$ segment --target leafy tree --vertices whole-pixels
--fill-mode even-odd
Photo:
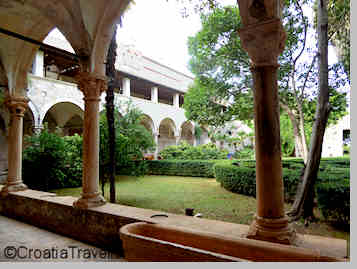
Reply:
[[[215,126],[219,126],[228,121],[236,119],[243,120],[250,120],[253,116],[253,100],[251,88],[252,82],[248,55],[242,50],[237,32],[241,26],[238,7],[224,7],[215,9],[205,14],[201,14],[202,29],[193,37],[189,38],[188,45],[191,56],[190,65],[191,71],[197,76],[195,81],[185,96],[184,107],[188,118],[201,124],[207,124]],[[284,26],[288,36],[284,53],[279,58],[280,67],[278,72],[280,106],[289,117],[292,124],[298,150],[307,162],[307,146],[306,127],[313,124],[309,121],[312,117],[308,118],[304,115],[314,115],[314,107],[316,107],[316,80],[317,76],[316,63],[317,52],[312,48],[308,48],[306,44],[308,32],[310,26],[299,1],[293,0],[287,2],[284,11]],[[334,109],[330,115],[335,120],[344,115],[346,107],[342,101],[345,95],[336,91],[332,91],[337,97],[332,99]],[[331,76],[334,83],[331,87],[338,88],[343,82],[338,74],[340,70],[338,65],[330,67],[337,75]],[[303,55],[310,56],[311,62],[304,61]]]
[[[143,156],[143,152],[154,149],[155,144],[151,134],[140,122],[143,114],[140,110],[132,106],[132,103],[127,103],[124,116],[119,117],[119,113],[116,109],[114,116],[115,122],[114,122],[116,134],[115,137],[115,149],[116,169],[117,173],[122,173],[123,170],[137,176],[142,175],[144,171],[142,166],[145,164],[135,162],[135,160],[142,160]],[[100,117],[100,168],[101,180],[109,176],[109,135],[106,114],[102,113]]]
[[[343,64],[344,70],[348,77],[348,80],[350,80],[350,0],[328,0],[328,16],[329,20],[328,31],[328,39],[337,50],[337,54],[339,59]],[[315,1],[314,9],[315,13],[315,28],[317,24],[317,1]]]
[[[350,0],[330,0],[329,3],[328,10],[329,24],[330,26],[328,32],[329,39],[332,43],[337,49],[338,55],[342,62],[346,73],[350,81]]]
[[[228,150],[221,150],[217,148],[215,144],[209,143],[204,145],[194,146],[191,145],[184,141],[177,145],[168,146],[160,152],[160,157],[161,155],[164,159],[181,160],[204,160],[223,159],[227,159]]]
[[[63,137],[59,129],[55,132],[50,132],[46,124],[41,132],[41,133],[25,137],[26,147],[23,152],[23,169],[22,171],[24,183],[33,189],[44,191],[47,191],[53,189],[69,187],[77,187],[81,186],[82,172],[82,160],[81,156],[82,146],[82,139],[79,135],[72,137]]]
[[[280,118],[280,129],[281,147],[282,155],[286,157],[292,156],[294,154],[295,146],[295,140],[291,122],[287,114],[285,113],[281,113]]]
[[[329,115],[331,111],[331,105],[329,102],[330,91],[329,93],[328,64],[328,15],[327,6],[328,0],[318,0],[318,19],[317,26],[319,50],[319,86],[318,99],[313,128],[308,161],[303,176],[302,181],[299,185],[295,200],[289,215],[294,220],[299,219],[302,215],[306,220],[314,217],[313,213],[315,192],[315,184],[319,170],[324,133],[327,125]]]
[[[237,119],[251,119],[253,115],[253,99],[251,89],[252,80],[250,70],[250,62],[247,54],[241,47],[237,32],[241,25],[238,9],[232,7],[216,8],[208,14],[201,14],[202,30],[188,40],[188,46],[191,57],[189,65],[191,70],[196,76],[194,83],[189,89],[185,96],[185,101],[184,105],[186,116],[201,124],[205,125],[222,126],[225,122]]]

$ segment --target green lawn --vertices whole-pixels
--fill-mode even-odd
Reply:
[[[146,176],[141,178],[137,178],[128,176],[118,176],[116,184],[117,200],[118,204],[150,209],[179,214],[185,214],[185,208],[194,208],[196,213],[201,213],[204,218],[212,219],[241,224],[250,224],[253,216],[256,211],[256,202],[255,198],[229,192],[220,186],[215,179],[192,177],[160,176]],[[305,228],[303,224],[298,222],[293,226],[301,233],[313,234],[348,239],[349,233],[339,231],[323,222],[313,223],[309,228]],[[79,197],[81,192],[81,188],[71,188],[67,189],[53,190],[57,195],[64,196],[74,196]],[[106,184],[105,197],[109,201],[109,184]],[[291,206],[287,203],[285,209],[287,209]]]

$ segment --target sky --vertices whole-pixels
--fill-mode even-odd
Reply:
[[[182,7],[177,0],[157,0],[153,1],[143,0],[135,0],[135,5],[124,15],[122,27],[118,31],[117,39],[118,43],[132,44],[146,56],[154,59],[177,70],[190,75],[191,74],[187,67],[189,59],[187,44],[188,37],[193,36],[200,30],[201,26],[200,19],[198,14],[192,14],[187,18],[183,18],[181,14]],[[226,5],[231,4],[237,4],[236,0],[222,0],[222,4]]]

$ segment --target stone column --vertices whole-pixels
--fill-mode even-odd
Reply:
[[[193,146],[197,146],[198,143],[197,139],[198,140],[193,133]]]
[[[105,200],[99,192],[99,105],[101,93],[106,90],[107,86],[106,81],[106,77],[99,76],[92,73],[82,72],[76,76],[79,89],[83,92],[85,105],[83,133],[83,160],[82,191],[81,198],[74,202],[74,206],[80,208],[84,209],[99,206],[104,204]]]
[[[179,145],[180,140],[180,136],[179,135],[175,135],[175,144],[178,145]]]
[[[20,191],[27,189],[27,186],[23,184],[22,179],[22,152],[23,120],[24,114],[27,108],[28,99],[24,97],[9,97],[5,100],[5,104],[8,108],[10,112],[10,119],[8,147],[8,175],[6,183],[1,192],[2,196],[8,194],[6,193]]]
[[[175,108],[179,108],[179,94],[177,93],[175,93],[173,97],[173,104]]]
[[[35,56],[34,63],[34,67],[33,74],[40,77],[44,77],[44,52],[40,50],[38,50]]]
[[[158,103],[158,87],[154,86],[156,87],[152,87],[151,90],[151,101],[155,103]]]
[[[35,125],[33,128],[33,132],[36,134],[40,134],[44,128],[44,126],[42,125]]]
[[[250,227],[248,238],[287,244],[291,244],[294,238],[295,234],[288,224],[288,219],[284,211],[284,198],[282,174],[279,111],[278,87],[277,82],[277,70],[279,66],[277,63],[277,57],[284,50],[286,36],[280,21],[280,19],[271,19],[242,28],[239,32],[243,48],[247,51],[251,59],[252,64],[251,69],[253,76],[254,87],[255,135],[256,175],[256,186],[257,212],[254,220]]]
[[[127,97],[130,97],[131,96],[130,87],[130,79],[125,77],[123,79],[123,95]]]
[[[155,159],[157,159],[159,154],[159,133],[157,132],[152,135],[154,135],[154,139],[156,146],[155,152],[154,155]]]

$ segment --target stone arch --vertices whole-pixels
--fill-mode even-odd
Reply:
[[[22,96],[26,95],[27,83],[27,78],[28,72],[31,68],[34,57],[38,49],[38,46],[18,39],[10,38],[1,41],[0,52],[0,57],[7,75],[9,94],[11,95]],[[31,38],[35,40],[42,41],[54,26],[53,24],[43,18],[34,8],[30,11],[35,13],[29,20],[22,17],[18,22],[16,17],[12,17],[14,25],[16,25],[14,31],[19,31],[23,35]],[[17,3],[19,11],[25,6]],[[10,15],[10,17],[14,14]]]
[[[82,135],[83,131],[83,118],[78,115],[74,115],[71,119],[67,121],[65,125],[63,127],[63,134],[68,136],[72,136],[75,134],[77,134]]]
[[[173,145],[176,145],[176,132],[177,134],[176,127],[174,121],[170,118],[164,118],[160,123],[158,130],[158,135],[159,133],[158,140],[158,150],[159,152],[165,148],[165,147]]]
[[[210,142],[209,133],[208,128],[205,126],[200,126],[201,130],[202,128],[202,133],[200,137],[199,137],[197,142],[199,143],[197,144],[206,144]]]
[[[56,127],[62,128],[64,135],[70,135],[76,133],[82,134],[83,126],[79,124],[83,123],[84,113],[83,109],[79,106],[71,102],[59,102],[50,107],[47,111],[43,119],[43,123],[47,122],[50,131],[55,131]]]
[[[28,109],[31,110],[31,111],[33,115],[34,121],[34,125],[35,127],[40,125],[40,110],[36,104],[30,99],[29,103],[28,104]]]
[[[60,97],[55,100],[51,102],[46,102],[41,110],[40,119],[39,124],[43,124],[44,119],[49,110],[56,105],[62,103],[70,103],[74,105],[79,108],[82,111],[81,116],[83,120],[84,114],[84,103],[83,101],[79,101],[75,99],[72,99],[68,97]]]
[[[152,134],[153,134],[157,131],[156,130],[154,123],[152,119],[149,115],[145,114],[144,113],[141,119],[140,124],[141,124]]]
[[[187,122],[182,123],[180,130],[181,130],[180,135],[180,141],[185,141],[191,145],[194,145],[194,138],[195,140],[194,133],[194,125],[189,121],[185,121]]]
[[[32,135],[34,131],[35,121],[34,114],[31,108],[29,107],[26,111],[23,118],[23,135]]]

